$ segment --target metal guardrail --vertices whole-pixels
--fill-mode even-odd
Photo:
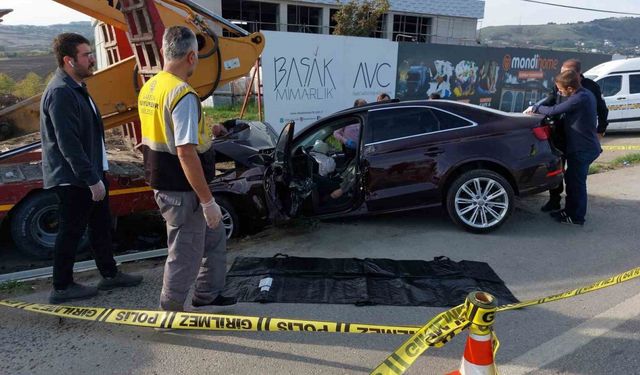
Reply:
[[[26,281],[52,277],[53,267],[45,267],[43,268],[35,269],[0,275],[0,283],[15,281]],[[167,255],[167,248],[159,249],[122,255],[114,257],[117,264],[141,260],[163,257]],[[74,266],[74,272],[83,272],[97,269],[94,259],[88,261],[76,262]]]

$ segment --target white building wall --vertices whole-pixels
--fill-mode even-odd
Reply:
[[[401,14],[424,17],[429,17],[433,18],[432,37],[432,43],[455,44],[472,44],[476,38],[477,21],[484,16],[484,0],[453,0],[438,3],[425,0],[391,0],[391,10],[388,14],[386,28],[386,39],[393,40],[393,15]],[[330,9],[338,8],[338,4],[332,0],[319,0],[285,1],[271,0],[268,2],[279,4],[279,31],[287,31],[288,11],[287,5],[297,5],[322,8],[322,34],[329,34],[330,14]],[[218,14],[222,15],[222,0],[198,0],[198,3],[212,10]]]

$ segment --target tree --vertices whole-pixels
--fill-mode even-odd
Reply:
[[[11,77],[4,73],[0,73],[0,94],[9,94],[13,91],[15,84],[15,82]]]
[[[336,24],[334,34],[342,35],[368,37],[376,30],[379,18],[384,14],[390,10],[389,0],[350,0],[349,2],[342,5],[340,9],[333,17]]]
[[[15,86],[12,95],[22,98],[28,98],[35,95],[42,93],[44,89],[44,85],[42,79],[37,73],[29,72],[23,80],[19,81]]]

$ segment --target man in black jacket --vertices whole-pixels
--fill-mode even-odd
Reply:
[[[575,59],[569,59],[564,62],[561,68],[561,73],[567,71],[573,71],[579,74],[581,78],[581,86],[591,92],[594,96],[596,100],[597,118],[597,132],[600,139],[604,136],[608,123],[607,119],[608,115],[608,109],[602,96],[600,88],[598,84],[592,80],[584,77],[581,72],[581,64],[579,60]],[[555,125],[552,134],[552,141],[555,147],[566,154],[566,140],[564,139],[563,120],[563,116],[555,117]],[[561,209],[561,195],[564,190],[562,181],[559,186],[549,191],[550,195],[549,201],[542,206],[541,211],[546,212],[557,211]],[[546,99],[538,104],[544,106],[552,106],[560,103],[564,100],[563,96],[559,95],[557,85]]]
[[[53,50],[59,66],[42,96],[40,107],[40,126],[42,141],[42,161],[44,188],[53,190],[59,200],[59,229],[54,248],[53,289],[49,298],[49,303],[58,303],[92,297],[97,294],[98,289],[104,290],[138,285],[142,280],[142,276],[130,275],[118,271],[112,252],[111,217],[109,209],[108,184],[104,172],[108,170],[104,140],[104,128],[98,108],[87,91],[84,80],[93,74],[95,59],[88,40],[81,35],[65,32],[54,39]],[[76,251],[87,226],[94,258],[103,278],[96,288],[75,283],[73,279],[73,269]]]

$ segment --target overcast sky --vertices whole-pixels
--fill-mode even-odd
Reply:
[[[601,13],[571,9],[565,9],[530,3],[519,0],[485,0],[485,19],[481,21],[480,26],[531,24],[544,24],[549,22],[564,23],[580,21],[588,21],[598,18],[605,18],[619,15]],[[72,10],[50,0],[0,0],[0,8],[9,8],[15,11],[4,17],[3,24],[12,25],[20,24],[45,25],[91,19],[85,15]],[[617,0],[613,1],[591,0],[544,0],[544,1],[574,6],[636,13],[640,14],[640,0]]]
[[[503,25],[545,24],[549,22],[562,23],[570,23],[580,21],[590,21],[599,18],[622,17],[622,15],[562,8],[526,2],[519,0],[485,0],[485,18],[481,22],[480,27]],[[617,0],[613,1],[593,0],[541,0],[546,2],[581,7],[614,11],[621,11],[640,14],[640,0]]]

